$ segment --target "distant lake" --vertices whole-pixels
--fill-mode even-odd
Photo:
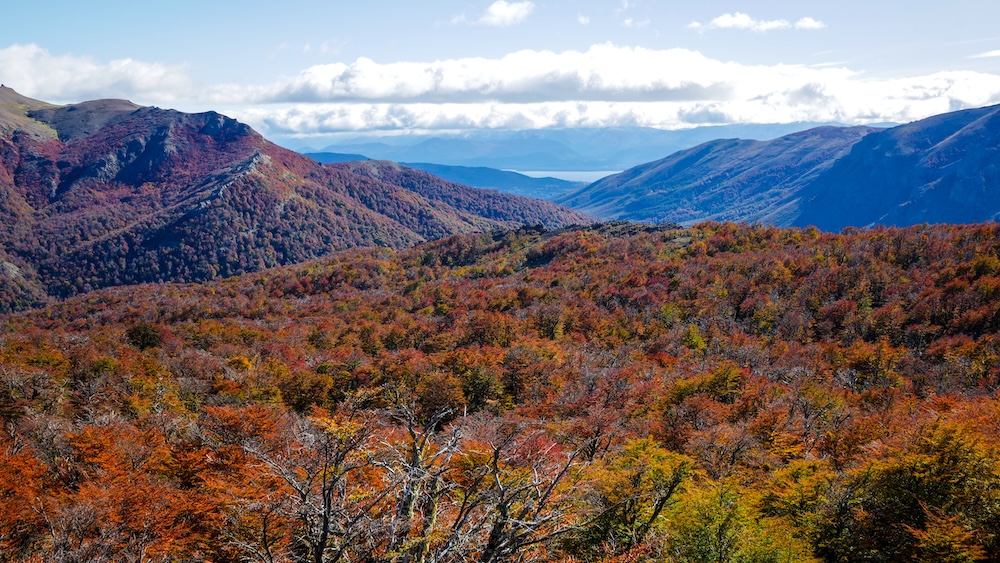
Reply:
[[[535,171],[509,170],[531,177],[539,178],[546,177],[551,177],[571,181],[592,183],[607,176],[619,173],[620,171]]]

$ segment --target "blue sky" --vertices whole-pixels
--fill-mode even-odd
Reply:
[[[39,0],[6,5],[0,47],[0,81],[26,95],[61,103],[120,96],[139,103],[192,111],[218,110],[241,119],[270,136],[307,138],[345,132],[449,131],[476,128],[520,128],[634,125],[674,128],[723,123],[826,121],[853,123],[912,120],[954,109],[1000,103],[1000,3],[994,0],[752,1],[563,0],[394,2],[290,1],[280,3],[255,1],[63,2]]]

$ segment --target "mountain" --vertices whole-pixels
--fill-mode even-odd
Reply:
[[[848,128],[820,127],[769,141],[730,139],[712,141],[600,180],[583,189],[557,198],[560,203],[605,219],[624,219],[656,222],[660,221],[693,222],[711,220],[760,221],[773,216],[780,224],[783,211],[801,188],[848,151],[853,144],[874,130],[862,127]]]
[[[429,162],[448,165],[518,170],[581,171],[619,171],[713,139],[736,136],[747,139],[769,139],[814,127],[815,123],[794,123],[790,124],[748,124],[724,125],[677,130],[664,130],[640,127],[585,128],[558,128],[516,131],[506,130],[479,130],[454,134],[421,134],[390,136],[362,136],[340,139],[319,151],[295,145],[295,139],[287,139],[289,146],[305,152],[359,153],[374,158],[403,162]]]
[[[365,142],[357,144],[333,145],[326,147],[324,151],[366,154],[376,158],[402,162],[435,162],[449,165],[478,167],[555,170],[574,170],[581,166],[582,156],[561,142],[518,132],[511,139],[497,138],[481,138],[477,136],[449,137],[416,137],[412,145],[392,145],[381,141]]]
[[[570,181],[549,177],[537,178],[514,172],[485,167],[475,167],[457,166],[426,163],[415,163],[401,162],[405,166],[427,172],[450,182],[485,189],[490,189],[522,196],[546,200],[552,200],[564,193],[584,187],[587,183]],[[319,153],[303,153],[321,163],[334,163],[369,160],[365,155],[321,152]]]
[[[887,129],[821,127],[768,141],[716,140],[628,170],[556,199],[560,203],[605,219],[623,219],[643,221],[676,221],[689,224],[707,220],[734,220],[788,226],[814,225],[825,230],[838,230],[848,226],[907,225],[922,223],[963,223],[996,220],[1000,214],[1000,105],[954,112]]]
[[[801,212],[793,224],[800,225],[813,224],[823,229],[836,230],[848,225],[864,226],[873,224],[906,225],[925,223],[963,223],[1000,220],[1000,105],[948,113],[886,130],[863,139],[802,192]]]
[[[333,153],[329,152],[320,152],[318,153],[303,153],[306,155],[320,163],[325,164],[348,162],[362,160],[370,160],[369,158],[363,155],[357,154]]]
[[[532,177],[516,172],[484,167],[470,167],[423,163],[402,163],[409,167],[424,171],[452,182],[487,189],[493,189],[508,193],[550,201],[567,192],[580,189],[588,184],[584,182],[576,182],[550,177]]]
[[[60,107],[27,98],[5,87],[0,88],[0,294],[0,309],[18,309],[47,295],[61,297],[105,286],[146,282],[207,280],[309,259],[343,248],[374,245],[399,247],[455,233],[507,228],[523,224],[564,225],[589,221],[585,216],[549,203],[457,185],[422,172],[383,162],[325,165],[271,143],[246,125],[214,112],[195,114],[135,105],[123,100],[99,100]]]

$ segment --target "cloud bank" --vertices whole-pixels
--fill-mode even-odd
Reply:
[[[550,101],[667,101],[713,99],[727,96],[731,85],[725,74],[739,66],[711,60],[694,51],[682,49],[656,50],[622,47],[606,44],[593,46],[589,50],[560,52],[523,50],[496,59],[468,58],[429,62],[404,62],[381,64],[367,58],[361,58],[350,64],[340,63],[310,67],[288,81],[260,88],[219,90],[219,101],[238,99],[245,103],[391,102],[396,103],[528,103]]]
[[[266,135],[303,137],[348,131],[439,130],[444,129],[638,126],[676,128],[725,123],[839,122],[843,123],[904,122],[958,109],[1000,103],[1000,75],[966,70],[890,79],[873,79],[843,65],[750,65],[718,60],[689,49],[650,49],[603,44],[581,51],[520,51],[496,58],[467,58],[425,62],[378,62],[368,59],[310,67],[290,78],[267,84],[192,85],[183,68],[131,60],[100,62],[84,57],[52,54],[36,45],[17,45],[0,50],[0,81],[29,96],[51,101],[77,101],[102,97],[125,97],[142,104],[163,105],[189,111],[218,110],[245,121]]]

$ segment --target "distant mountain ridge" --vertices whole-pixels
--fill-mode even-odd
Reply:
[[[428,163],[402,163],[407,166],[421,170],[453,182],[488,189],[493,189],[518,195],[551,201],[570,191],[577,190],[587,185],[587,182],[578,182],[551,177],[534,177],[516,172],[484,167],[453,166]]]
[[[1000,105],[949,113],[887,129],[863,127],[843,128],[821,127],[767,141],[716,140],[610,176],[554,201],[602,218],[653,222],[672,221],[691,224],[707,220],[731,220],[772,224],[780,226],[814,226],[833,231],[850,226],[893,225],[902,226],[923,223],[964,223],[997,220],[1000,212]]]
[[[553,227],[590,221],[585,215],[547,203],[453,184],[423,172],[384,162],[367,162],[363,168],[347,165],[324,165],[269,142],[248,126],[214,112],[193,114],[136,105],[122,100],[101,100],[60,107],[27,98],[4,86],[0,92],[0,309],[7,311],[37,304],[50,296],[60,297],[111,285],[167,281],[202,281],[310,259],[342,248],[377,245],[399,247],[451,234],[541,223]]]
[[[669,221],[690,223],[707,220],[758,221],[770,219],[780,223],[783,218],[783,211],[801,188],[848,151],[854,143],[875,130],[863,127],[847,128],[821,127],[767,141],[728,139],[715,140],[600,180],[583,189],[557,198],[560,203],[606,219],[623,219],[658,222]]]
[[[485,167],[498,169],[560,171],[619,171],[701,143],[724,137],[739,137],[747,139],[769,139],[821,125],[817,123],[792,123],[788,124],[732,124],[677,130],[664,130],[645,127],[563,128],[516,131],[502,130],[478,130],[457,134],[423,134],[377,137],[360,137],[340,140],[319,150],[295,147],[306,153],[321,152],[362,154],[372,158],[404,162],[421,162],[452,166]]]
[[[325,152],[321,152],[317,153],[303,153],[304,155],[314,159],[318,162],[324,164],[329,164],[355,161],[362,160],[370,160],[368,157],[360,154],[341,153]]]
[[[903,226],[921,223],[964,223],[1000,220],[1000,105],[986,107],[943,114],[883,131],[864,138],[802,192],[801,211],[793,225],[813,224],[824,229],[834,230],[848,226],[863,226],[878,224]]]
[[[537,178],[514,172],[485,167],[475,167],[457,166],[428,163],[413,163],[403,162],[402,165],[424,171],[451,182],[483,189],[491,189],[522,196],[551,201],[569,191],[579,189],[585,186],[586,182],[576,182],[549,177]],[[370,160],[367,156],[358,154],[321,152],[323,153],[303,153],[318,162],[326,164]]]

